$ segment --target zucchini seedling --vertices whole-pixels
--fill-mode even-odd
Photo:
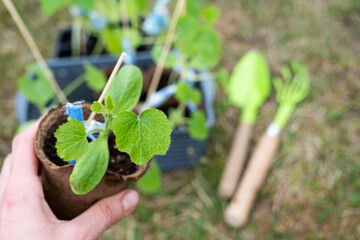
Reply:
[[[101,180],[107,169],[109,161],[109,155],[108,136],[112,131],[115,136],[115,140],[118,150],[129,154],[131,161],[137,165],[141,165],[147,162],[155,155],[165,155],[170,145],[170,139],[171,129],[170,124],[165,114],[159,110],[155,109],[149,109],[144,111],[138,116],[130,111],[135,107],[139,100],[142,88],[142,73],[136,66],[123,66],[116,76],[106,96],[105,107],[102,103],[95,101],[91,106],[92,111],[103,115],[105,120],[105,125],[104,129],[94,129],[87,132],[83,123],[75,119],[71,119],[59,127],[55,133],[57,141],[56,146],[58,156],[67,161],[76,159],[76,163],[70,178],[70,184],[74,193],[79,194],[85,194],[92,190]],[[87,136],[95,131],[99,133],[99,137],[92,142],[88,142]]]
[[[38,109],[41,115],[45,115],[46,111],[47,104],[51,101],[57,102],[57,98],[53,89],[50,83],[45,74],[38,64],[34,63],[27,66],[27,73],[20,77],[18,81],[18,88],[21,93],[27,98],[29,102],[33,103]]]
[[[40,115],[45,115],[49,109],[59,103],[58,97],[50,83],[48,78],[41,68],[39,64],[35,63],[27,65],[27,73],[21,76],[18,80],[18,89],[31,104],[35,105],[38,110]],[[83,83],[86,83],[89,88],[96,92],[101,92],[105,85],[107,78],[104,72],[92,65],[88,63],[84,65],[85,73],[80,75],[63,88],[62,90],[65,97],[69,97],[73,92],[78,90]],[[28,119],[29,115],[25,115],[25,118],[19,117],[22,124],[17,130],[17,133],[22,132],[36,120]],[[17,109],[22,109],[23,106],[21,101],[19,101],[16,106]],[[28,122],[22,122],[24,120]]]
[[[129,48],[133,50],[140,46],[144,39],[140,30],[140,19],[148,15],[149,9],[149,0],[133,0],[129,1],[121,0],[63,0],[54,2],[50,0],[39,0],[42,11],[45,16],[49,17],[61,9],[68,8],[73,17],[71,40],[72,56],[79,56],[85,53],[91,55],[99,55],[105,48],[108,53],[113,54],[117,54],[123,51],[129,52]],[[84,32],[88,36],[92,36],[97,38],[96,45],[87,53],[86,44],[83,40],[87,38],[83,36]]]
[[[171,50],[167,56],[163,64],[165,68],[170,68],[179,73],[179,82],[176,84],[175,97],[179,104],[177,108],[170,109],[169,118],[173,127],[183,125],[187,125],[190,136],[195,139],[200,140],[206,139],[208,135],[208,129],[207,118],[204,111],[197,107],[202,101],[202,93],[195,86],[195,82],[209,80],[222,77],[224,69],[214,72],[210,72],[210,69],[218,67],[221,55],[221,41],[219,35],[213,27],[220,15],[220,10],[214,6],[210,5],[203,7],[199,1],[187,1],[186,15],[180,17],[177,23],[173,41],[171,45]],[[152,57],[156,63],[160,63],[161,57],[163,50],[163,46],[157,45],[152,50]],[[186,107],[190,110],[190,117],[185,117]]]

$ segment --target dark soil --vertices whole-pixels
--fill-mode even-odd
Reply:
[[[115,142],[115,134],[111,133],[108,140],[109,150],[110,155],[108,169],[109,170],[113,172],[122,174],[123,175],[128,175],[136,171],[136,164],[132,163],[128,154],[123,152],[118,151],[118,149]]]
[[[113,133],[111,133],[108,140],[109,150],[110,155],[108,169],[109,171],[123,175],[128,175],[133,173],[137,170],[137,165],[131,162],[128,154],[123,152],[118,151],[115,142],[115,137]],[[54,135],[57,128],[62,124],[66,122],[67,116],[65,116],[59,119],[59,124],[50,129],[46,139],[45,140],[44,149],[44,153],[48,156],[49,160],[58,166],[63,166],[69,164],[58,156],[57,154],[55,145],[57,140]]]

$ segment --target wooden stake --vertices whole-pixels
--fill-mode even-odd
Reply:
[[[165,62],[169,52],[175,33],[176,27],[178,20],[182,14],[183,12],[184,7],[186,3],[186,0],[178,0],[177,4],[170,22],[169,31],[166,37],[163,50],[162,51],[152,79],[151,84],[149,88],[145,103],[145,106],[147,106],[151,96],[156,90],[159,84],[160,78],[163,71]]]
[[[16,24],[26,42],[32,53],[34,57],[46,76],[49,81],[55,92],[57,97],[62,104],[66,104],[68,101],[66,97],[57,83],[51,71],[48,67],[36,44],[34,40],[23,21],[17,11],[11,0],[2,0],[5,6],[9,12],[12,18]]]
[[[118,72],[121,65],[126,55],[126,54],[124,51],[119,58],[113,70],[105,87],[98,100],[98,102],[102,103],[106,95],[106,94],[110,87],[113,81],[114,80],[117,73]],[[95,112],[92,112],[87,121],[87,125],[89,125],[91,121],[92,121],[96,114]]]

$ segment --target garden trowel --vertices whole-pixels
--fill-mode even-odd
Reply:
[[[251,157],[243,178],[229,206],[226,208],[224,217],[226,222],[233,227],[238,227],[242,226],[246,223],[257,192],[260,188],[267,174],[277,150],[279,144],[281,132],[298,103],[302,101],[308,94],[309,90],[309,77],[306,69],[296,62],[292,62],[291,67],[294,73],[295,74],[291,74],[290,68],[286,67],[282,68],[282,73],[285,83],[278,78],[274,80],[274,85],[277,93],[276,98],[279,104],[279,108],[273,121],[269,126],[265,134],[260,139]]]
[[[258,109],[269,95],[271,87],[269,69],[266,60],[260,52],[252,50],[242,57],[235,67],[231,76],[228,88],[229,99],[232,104],[243,109],[240,118],[240,123],[236,131],[235,136],[229,157],[228,158],[220,181],[219,194],[223,197],[228,198],[232,196],[237,185],[243,166],[252,130],[252,127],[256,120]]]

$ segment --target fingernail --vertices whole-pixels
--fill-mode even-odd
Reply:
[[[135,208],[139,200],[139,196],[137,192],[135,191],[128,191],[124,197],[122,198],[122,202],[124,209],[125,213],[128,214]]]

